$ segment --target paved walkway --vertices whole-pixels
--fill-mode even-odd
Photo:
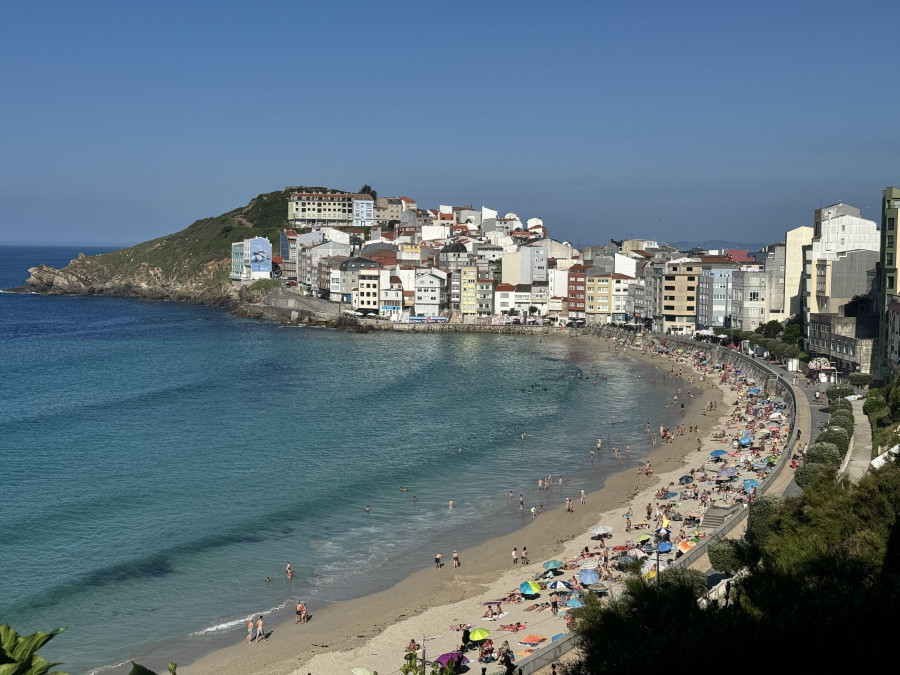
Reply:
[[[854,433],[848,453],[848,458],[843,471],[853,483],[858,482],[868,471],[872,457],[872,441],[870,425],[866,416],[863,411],[863,399],[851,401],[854,418]]]

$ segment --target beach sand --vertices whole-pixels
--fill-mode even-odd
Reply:
[[[700,425],[701,451],[697,452],[697,433],[675,437],[674,443],[658,444],[644,456],[653,464],[654,475],[640,479],[640,488],[636,490],[636,469],[632,467],[608,476],[601,490],[588,494],[584,507],[576,500],[574,513],[565,512],[559,487],[549,488],[546,499],[560,502],[517,532],[460,552],[461,568],[454,569],[448,555],[441,570],[431,564],[386,591],[320,608],[311,608],[311,622],[297,625],[293,619],[272,626],[268,640],[257,644],[244,644],[244,631],[233,633],[236,644],[213,652],[178,670],[187,675],[314,674],[346,673],[353,667],[365,667],[384,675],[397,672],[404,662],[404,649],[411,639],[424,643],[429,659],[457,648],[462,635],[449,627],[464,622],[489,629],[496,647],[505,639],[520,659],[526,655],[518,642],[528,634],[550,638],[565,631],[564,612],[552,617],[550,610],[525,612],[528,605],[548,600],[547,590],[535,601],[502,605],[508,614],[496,622],[483,621],[484,601],[500,599],[541,570],[541,563],[552,558],[565,561],[577,556],[586,545],[593,549],[599,543],[586,533],[598,523],[615,528],[606,546],[618,545],[641,533],[625,533],[624,511],[633,506],[633,522],[642,521],[647,503],[657,504],[654,494],[661,484],[675,483],[688,469],[702,467],[717,443],[710,439],[713,428],[723,428],[734,397],[718,387],[714,376],[703,383],[703,393],[695,395],[683,422]],[[673,365],[684,369],[685,377],[691,374],[690,363],[676,364],[666,358],[631,350],[628,357],[651,359],[667,371]],[[527,546],[531,565],[512,565],[511,549]],[[527,629],[514,633],[499,630],[499,624],[526,623]],[[718,401],[718,410],[701,417],[701,411],[709,400]],[[690,388],[683,380],[667,381],[660,386]],[[693,500],[680,506],[681,512],[699,510]],[[653,427],[654,411],[646,411],[654,434],[659,430]],[[414,552],[427,564],[428,552]],[[577,574],[577,569],[557,578],[566,579]],[[608,342],[597,343],[599,348],[606,349]]]

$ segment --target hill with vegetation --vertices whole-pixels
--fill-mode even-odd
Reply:
[[[279,250],[280,232],[287,224],[288,200],[291,192],[308,191],[331,193],[342,192],[331,188],[291,186],[283,190],[259,195],[246,205],[217,216],[198,220],[183,230],[120,250],[90,257],[80,256],[66,267],[58,270],[44,265],[29,269],[30,277],[26,282],[28,290],[49,294],[105,295],[189,301],[218,306],[232,306],[241,298],[230,282],[231,243],[258,236],[267,238],[273,243],[273,253]]]

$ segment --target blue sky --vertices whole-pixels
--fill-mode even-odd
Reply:
[[[754,2],[384,2],[37,2],[4,4],[0,12],[0,243],[134,243],[181,229],[195,220],[241,206],[258,194],[297,184],[324,185],[353,190],[368,182],[383,195],[408,195],[427,208],[443,203],[483,205],[545,220],[553,236],[586,245],[624,236],[698,240],[775,241],[796,225],[811,225],[814,208],[844,200],[878,221],[882,188],[900,184],[899,3]]]

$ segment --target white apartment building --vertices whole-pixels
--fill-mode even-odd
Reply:
[[[423,268],[417,271],[415,282],[415,315],[420,316],[426,316],[437,317],[448,311],[447,291],[448,275],[440,269],[432,268]]]
[[[288,202],[288,221],[292,227],[306,230],[327,227],[339,228],[360,227],[370,228],[375,225],[374,214],[374,201],[370,194],[335,193],[292,193]]]
[[[763,268],[756,266],[743,266],[731,273],[732,290],[731,328],[746,331],[752,331],[769,321],[767,296],[766,274]]]

